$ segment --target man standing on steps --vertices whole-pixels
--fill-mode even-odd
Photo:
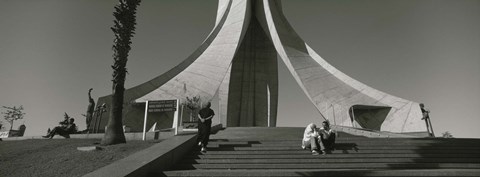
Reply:
[[[198,122],[198,135],[197,140],[198,144],[201,148],[201,152],[206,152],[206,148],[208,143],[211,129],[212,120],[211,120],[214,116],[215,115],[214,111],[210,108],[212,103],[208,102],[205,108],[201,109],[199,112],[200,119],[199,117]]]

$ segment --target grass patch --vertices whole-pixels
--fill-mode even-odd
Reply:
[[[138,151],[151,146],[161,141],[143,141],[137,140],[133,141],[129,141],[125,144],[121,144],[108,146],[99,146],[100,139],[34,139],[32,140],[10,141],[0,141],[0,176],[81,176],[107,165],[115,161],[126,157]],[[93,146],[95,145],[102,147],[102,150],[86,152],[77,150],[77,147],[88,146]]]

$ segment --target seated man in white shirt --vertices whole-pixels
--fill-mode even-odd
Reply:
[[[312,152],[312,155],[319,155],[318,148],[319,144],[321,143],[319,139],[319,133],[318,133],[316,125],[312,123],[310,123],[305,129],[303,138],[302,143],[302,148],[305,149],[310,148]]]

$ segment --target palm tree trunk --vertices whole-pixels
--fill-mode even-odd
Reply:
[[[121,80],[114,85],[112,101],[110,112],[109,122],[108,122],[106,131],[104,137],[102,141],[102,144],[107,145],[126,143],[125,134],[124,136],[123,128],[122,113],[123,107],[124,85],[124,81],[121,81]]]
[[[119,0],[119,4],[115,6],[115,11],[113,14],[116,20],[114,20],[114,26],[111,28],[115,35],[115,39],[113,48],[114,54],[113,53],[114,63],[112,66],[113,70],[113,94],[109,120],[102,144],[107,145],[126,143],[125,136],[123,130],[122,115],[124,96],[124,84],[127,72],[126,68],[126,64],[128,60],[128,54],[130,50],[131,39],[134,33],[136,21],[136,8],[139,4],[141,0]]]

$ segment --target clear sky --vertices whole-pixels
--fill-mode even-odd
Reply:
[[[471,137],[480,138],[479,118],[480,100],[480,0],[426,0],[422,1],[362,0],[283,0],[283,7],[285,15],[299,35],[321,56],[344,73],[374,88],[405,99],[425,103],[430,110],[434,129],[437,135],[449,130],[455,137]],[[26,118],[15,123],[14,129],[24,122],[27,127],[26,135],[43,135],[47,128],[55,126],[62,119],[64,111],[75,118],[81,130],[85,128],[85,119],[80,115],[85,113],[88,103],[88,89],[93,88],[94,99],[111,93],[111,74],[113,34],[111,30],[115,0],[41,0],[2,0],[0,4],[0,105],[7,106],[24,105]],[[214,24],[217,5],[215,0],[171,0],[165,1],[143,0],[138,10],[138,23],[128,64],[127,88],[143,83],[175,66],[192,53],[208,35]],[[311,122],[320,121],[320,116],[288,72],[283,62],[279,62],[279,97],[278,126],[304,126]],[[10,126],[2,119],[5,126]]]

